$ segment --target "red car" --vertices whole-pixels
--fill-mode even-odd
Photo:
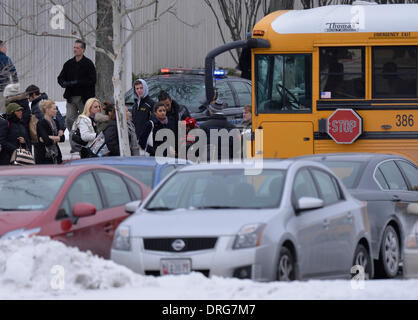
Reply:
[[[48,236],[53,239],[61,241],[70,246],[75,246],[82,250],[89,250],[96,254],[105,258],[109,258],[114,232],[121,221],[129,216],[124,210],[126,203],[137,200],[143,200],[152,190],[123,172],[108,166],[96,165],[82,165],[80,166],[37,166],[6,170],[0,170],[0,238],[6,238],[23,235],[34,236],[32,235]]]

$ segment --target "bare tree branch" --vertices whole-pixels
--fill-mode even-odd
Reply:
[[[158,0],[152,0],[152,1],[144,5],[142,5],[143,1],[140,2],[142,3],[138,6],[134,7],[130,9],[127,9],[121,12],[121,16],[123,17],[131,13],[139,10],[144,9],[151,6],[155,4],[158,4]]]

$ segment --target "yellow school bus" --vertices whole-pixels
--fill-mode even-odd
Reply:
[[[251,39],[245,45],[251,49],[252,79],[253,130],[263,129],[263,150],[253,150],[253,154],[261,154],[267,158],[282,158],[315,153],[344,152],[382,152],[402,155],[418,163],[418,84],[417,80],[418,60],[418,4],[404,4],[382,5],[362,3],[353,5],[334,5],[305,10],[277,11],[263,18],[254,26]]]

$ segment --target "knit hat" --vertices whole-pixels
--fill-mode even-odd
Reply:
[[[24,109],[18,104],[16,103],[10,103],[6,105],[6,112],[9,116],[10,115],[14,112],[20,110]]]
[[[225,105],[222,101],[218,100],[217,100],[214,102],[209,104],[208,107],[209,110],[215,113],[222,114],[223,114],[223,110],[225,106]]]
[[[6,98],[12,96],[19,95],[20,93],[20,84],[18,83],[12,83],[7,85],[4,90],[3,95]]]

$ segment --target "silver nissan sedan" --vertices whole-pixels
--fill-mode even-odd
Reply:
[[[358,265],[355,269],[366,278],[372,277],[370,226],[365,204],[353,198],[334,174],[326,167],[319,163],[305,160],[267,160],[250,164],[202,164],[186,167],[173,173],[143,202],[133,215],[122,222],[116,231],[111,252],[111,259],[141,274],[150,275],[186,274],[195,271],[211,276],[235,277],[260,281],[289,280],[313,278],[325,279],[340,278],[350,278],[352,267]],[[132,210],[133,203],[126,204],[126,211]]]

